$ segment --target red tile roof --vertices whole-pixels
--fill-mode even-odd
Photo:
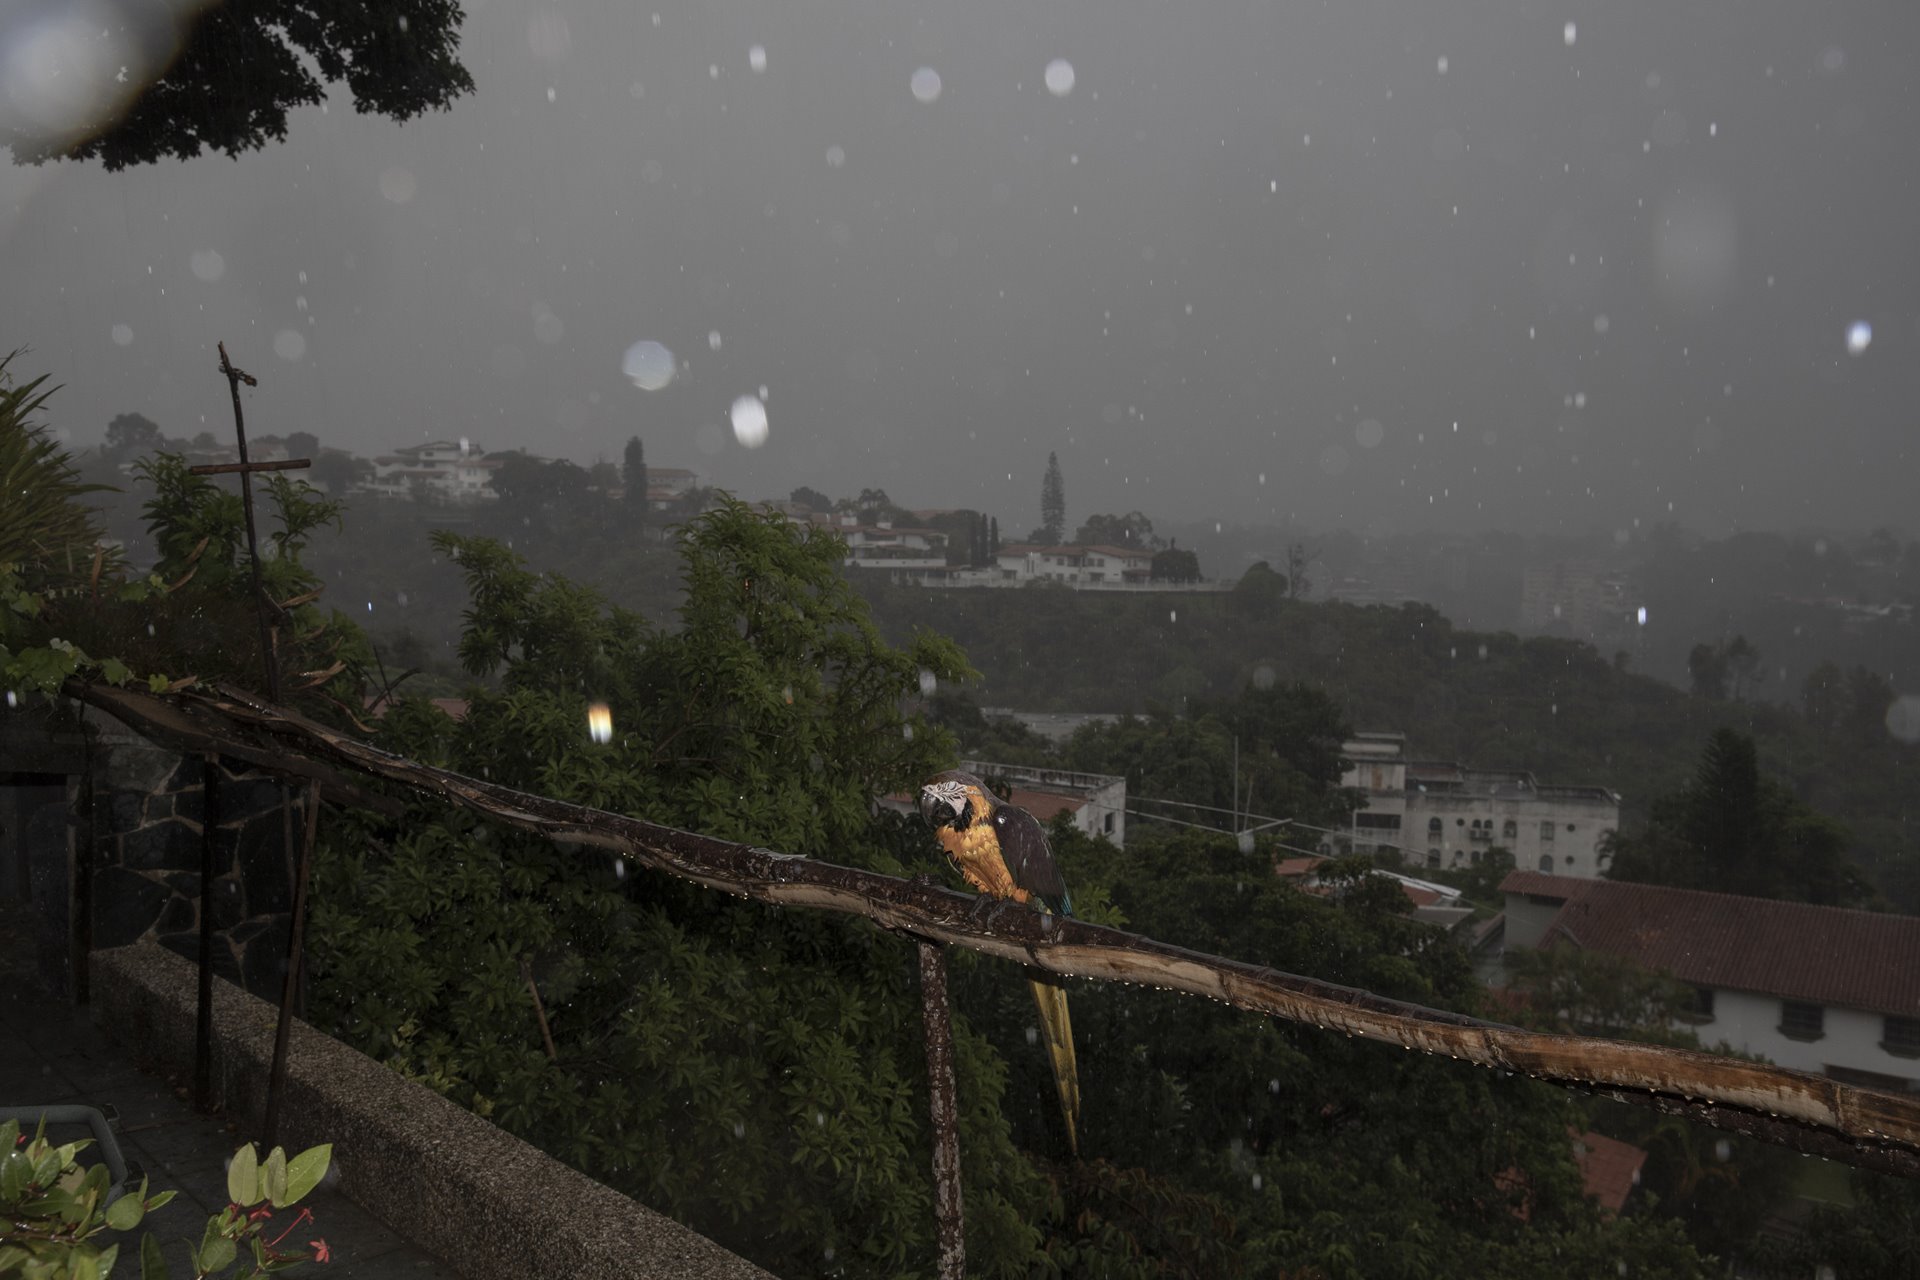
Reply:
[[[1502,894],[1517,893],[1565,900],[1578,895],[1600,881],[1579,877],[1560,876],[1532,871],[1517,870],[1507,873],[1499,888]]]
[[[1011,793],[1011,803],[1027,811],[1042,823],[1050,822],[1060,812],[1075,812],[1087,803],[1084,799],[1062,794],[1014,788]]]
[[[1604,1213],[1618,1214],[1636,1185],[1648,1153],[1639,1147],[1590,1131],[1579,1135],[1574,1149],[1575,1161],[1581,1173],[1585,1195],[1598,1203]]]
[[[1640,884],[1513,872],[1502,881],[1501,892],[1563,898],[1564,903],[1541,938],[1542,946],[1563,939],[1576,946],[1620,956],[1692,984],[1753,992],[1780,998],[1908,1017],[1920,1016],[1920,918]]]

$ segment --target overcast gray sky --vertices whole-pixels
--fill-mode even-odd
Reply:
[[[451,112],[402,125],[354,116],[344,98],[297,116],[285,146],[110,175],[89,164],[0,169],[0,348],[33,347],[18,368],[64,381],[54,415],[76,443],[96,442],[112,414],[137,409],[174,434],[231,430],[212,343],[261,376],[249,412],[255,431],[304,430],[364,454],[436,437],[591,461],[641,434],[653,465],[683,465],[748,497],[881,485],[906,506],[982,506],[1018,532],[1033,524],[1046,453],[1059,451],[1072,518],[1138,507],[1159,520],[1281,520],[1367,529],[1617,529],[1673,518],[1698,528],[1915,525],[1920,322],[1920,6],[1894,3],[1441,0],[1237,5],[1163,0],[747,0],[741,3],[469,3],[463,54],[479,88]],[[671,386],[647,393],[622,376],[622,352],[641,338],[664,342],[682,362]],[[731,403],[766,386],[769,434],[749,450],[728,425]],[[1871,325],[1871,343],[1850,354],[1854,323]]]

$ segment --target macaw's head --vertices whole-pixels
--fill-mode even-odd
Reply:
[[[934,776],[921,789],[919,805],[923,818],[935,828],[950,827],[964,831],[976,817],[976,801],[983,805],[991,803],[985,784],[972,775],[958,771],[946,771]]]

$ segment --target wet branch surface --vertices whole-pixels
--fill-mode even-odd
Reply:
[[[371,796],[351,775],[370,776],[433,795],[526,831],[558,841],[594,846],[698,884],[777,905],[829,910],[862,917],[889,931],[994,955],[1070,977],[1130,983],[1202,995],[1242,1009],[1538,1079],[1681,1116],[1805,1153],[1906,1177],[1920,1178],[1920,1099],[1868,1090],[1802,1072],[1686,1049],[1632,1042],[1535,1032],[1382,997],[1369,992],[1189,950],[1119,930],[1029,910],[1024,906],[703,835],[521,792],[400,757],[232,689],[158,695],[70,679],[65,693],[108,712],[147,736],[184,751],[214,750],[286,776],[318,780],[328,797],[363,805]],[[391,814],[395,802],[379,796],[377,807]]]

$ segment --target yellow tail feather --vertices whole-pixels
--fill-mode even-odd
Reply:
[[[1080,1097],[1076,1060],[1066,994],[1063,986],[1056,980],[1033,978],[1030,983],[1039,1015],[1040,1027],[1055,1078],[1070,1148],[1076,1158],[1078,1154],[1077,1131]]]

